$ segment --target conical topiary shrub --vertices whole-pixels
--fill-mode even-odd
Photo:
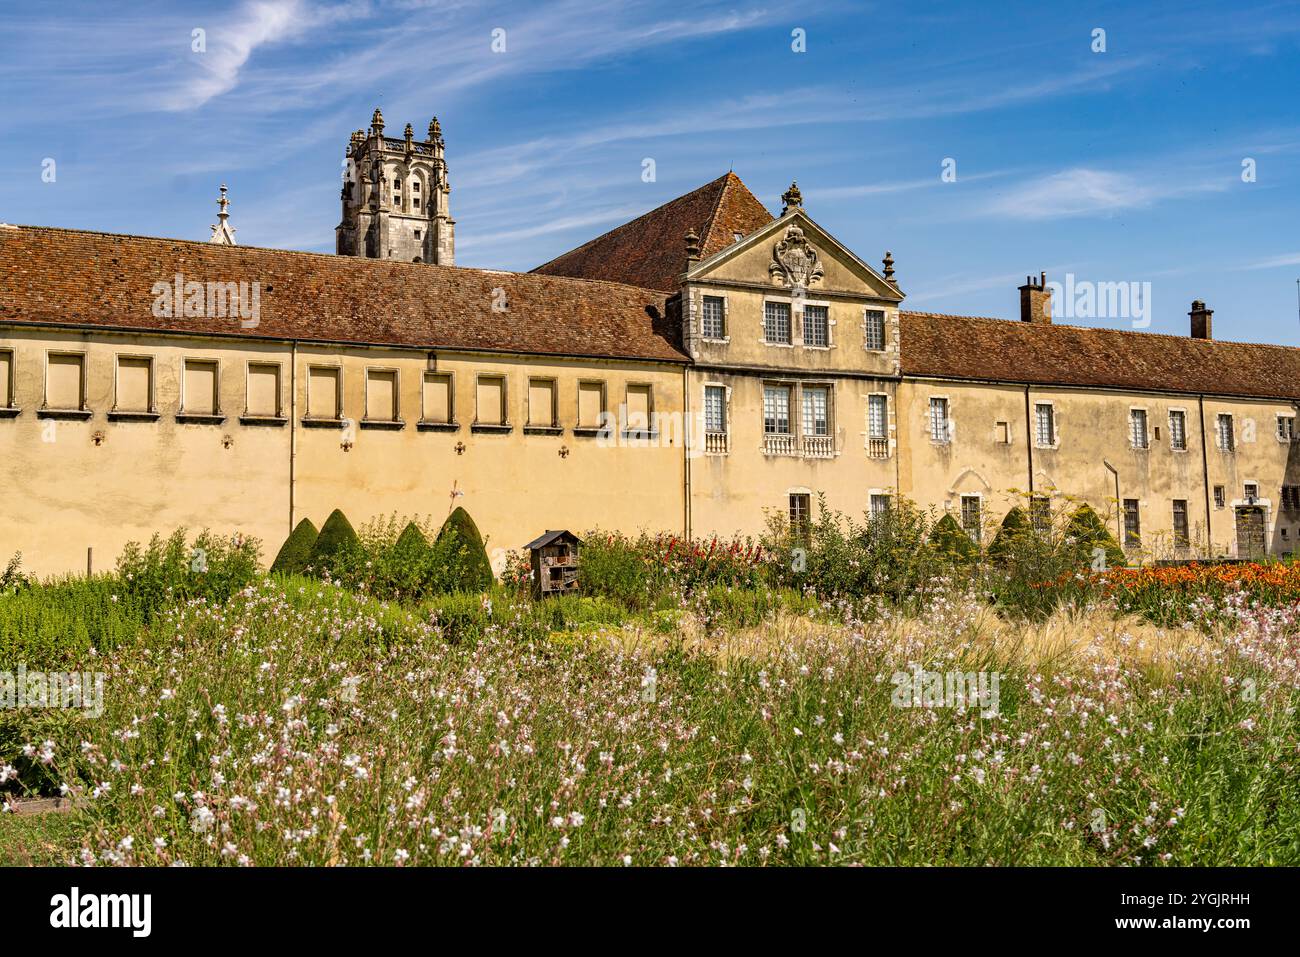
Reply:
[[[943,558],[956,564],[968,564],[979,560],[980,548],[950,514],[945,514],[934,526],[929,537],[929,543]]]
[[[318,537],[318,530],[309,518],[303,518],[286,539],[278,553],[270,569],[272,573],[295,574],[302,574],[307,566],[312,549]]]
[[[1026,546],[1032,542],[1034,530],[1024,509],[1018,505],[1008,511],[993,541],[988,548],[988,557],[991,562],[998,564],[1004,564],[1024,552]]]
[[[1077,559],[1080,563],[1092,566],[1095,560],[1094,555],[1095,549],[1100,548],[1105,551],[1106,567],[1124,567],[1127,563],[1126,556],[1116,540],[1090,506],[1085,503],[1078,508],[1071,517],[1065,530],[1064,537],[1067,545],[1076,551]]]
[[[449,549],[447,582],[453,591],[480,592],[489,588],[494,578],[482,537],[473,520],[463,508],[457,507],[448,518],[440,530],[435,545],[441,551]]]
[[[351,554],[360,550],[359,538],[347,518],[340,510],[336,509],[330,515],[321,529],[311,550],[307,564],[317,573],[336,571],[342,562]]]

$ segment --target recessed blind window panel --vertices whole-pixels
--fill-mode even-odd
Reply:
[[[651,402],[651,387],[647,385],[630,385],[627,389],[627,428],[634,430],[644,430],[650,428]]]
[[[83,384],[84,356],[77,354],[52,354],[47,359],[46,402],[47,407],[53,409],[80,410],[83,404]]]
[[[138,412],[151,412],[152,360],[142,357],[120,357],[118,361],[115,409],[119,411]]]
[[[309,370],[308,383],[308,416],[312,418],[335,419],[341,416],[339,392],[341,369],[328,367],[316,367]]]
[[[529,385],[528,423],[533,426],[546,427],[553,427],[556,421],[555,410],[555,380],[541,379],[531,379]]]
[[[453,409],[452,404],[451,377],[446,374],[426,373],[423,382],[423,418],[425,422],[447,424],[451,422]]]
[[[592,382],[579,383],[578,394],[578,416],[579,426],[585,428],[596,428],[601,426],[601,415],[604,410],[604,384]]]
[[[183,411],[190,414],[205,415],[214,415],[217,411],[217,363],[209,360],[186,360],[184,366],[184,404]]]
[[[392,370],[372,370],[367,373],[366,388],[366,418],[372,421],[392,422],[398,420],[397,389],[397,373]]]
[[[248,368],[247,395],[247,411],[249,415],[264,417],[278,417],[280,413],[280,367],[276,364],[250,364]]]
[[[504,379],[496,377],[480,377],[477,383],[477,409],[476,420],[479,424],[490,425],[500,425],[506,422],[504,405],[505,385]]]

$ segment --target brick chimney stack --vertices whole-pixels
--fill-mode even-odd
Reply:
[[[1027,276],[1026,284],[1019,287],[1021,311],[1021,320],[1025,322],[1044,323],[1051,324],[1051,291],[1047,287],[1045,270],[1036,281],[1033,276]]]
[[[1208,340],[1212,339],[1212,320],[1213,310],[1207,308],[1205,302],[1199,299],[1193,301],[1189,314],[1190,318],[1190,334],[1192,338]]]

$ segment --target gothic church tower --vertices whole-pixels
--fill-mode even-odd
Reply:
[[[384,121],[381,109],[375,109],[369,134],[359,129],[352,134],[348,148],[342,193],[342,219],[336,230],[336,250],[337,254],[454,266],[454,224],[449,211],[449,185],[440,124],[436,118],[431,121],[425,142],[414,142],[411,124],[406,125],[403,140],[384,136]]]

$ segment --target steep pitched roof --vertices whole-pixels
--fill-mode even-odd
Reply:
[[[1217,341],[1142,332],[905,311],[900,313],[901,366],[904,375],[1001,381],[1045,385],[1059,385],[1283,399],[1300,398],[1300,348],[1271,345]]]
[[[747,234],[771,222],[773,217],[733,172],[727,174],[691,192],[677,198],[534,269],[533,273],[615,281],[668,292],[675,291],[686,264],[685,234],[693,228],[700,237],[702,258],[707,258],[734,242],[735,233]]]
[[[51,228],[0,227],[0,322],[25,322],[315,341],[685,362],[678,331],[665,312],[665,297],[647,289],[611,283],[482,270]],[[243,329],[237,319],[154,315],[155,283],[173,284],[178,274],[186,281],[260,283],[260,317],[256,328]]]

